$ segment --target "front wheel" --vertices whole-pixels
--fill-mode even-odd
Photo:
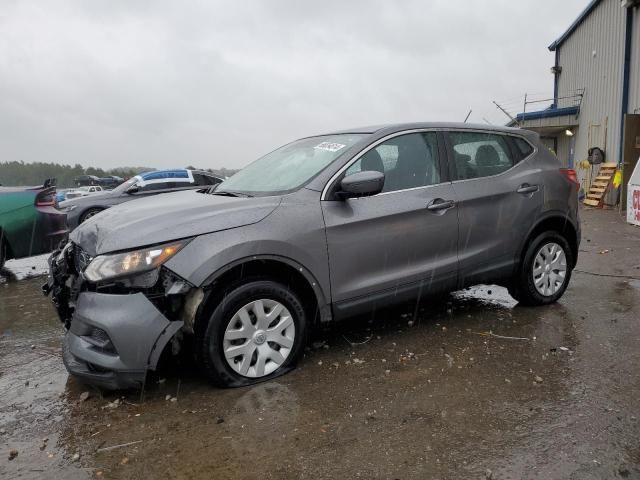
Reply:
[[[546,305],[556,302],[564,293],[569,283],[573,266],[573,256],[569,245],[565,238],[554,231],[547,231],[537,236],[529,245],[526,251],[518,273],[512,285],[509,289],[512,296],[522,304],[527,305]]]
[[[98,208],[92,208],[83,213],[83,214],[80,219],[80,223],[82,223],[90,218],[94,216],[102,211],[102,209]]]
[[[297,294],[281,284],[268,280],[256,280],[237,287],[227,292],[212,312],[198,346],[200,351],[198,356],[207,375],[214,384],[225,387],[237,387],[253,384],[279,376],[291,370],[302,354],[306,337],[307,321],[304,308]]]

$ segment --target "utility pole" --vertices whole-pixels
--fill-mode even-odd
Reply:
[[[465,118],[463,123],[467,123],[467,121],[470,116],[472,112],[471,108]]]
[[[499,110],[500,110],[514,122],[519,125],[518,121],[502,107],[495,101],[493,101],[493,102]]]

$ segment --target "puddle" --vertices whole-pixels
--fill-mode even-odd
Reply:
[[[640,280],[634,280],[636,279],[628,281],[628,285],[632,286],[632,287],[640,289]]]
[[[68,388],[68,375],[61,360],[61,341],[63,330],[49,302],[38,289],[43,279],[34,278],[21,281],[0,284],[0,428],[4,433],[0,434],[0,459],[0,477],[25,479],[51,477],[70,479],[88,478],[88,473],[72,461],[73,452],[60,442],[59,431],[61,425],[69,421],[68,397],[76,395],[74,390]],[[11,450],[18,450],[18,456],[10,461],[6,461]]]
[[[115,478],[303,478],[486,478],[489,469],[493,478],[601,478],[640,478],[640,417],[635,390],[638,384],[640,323],[640,282],[575,274],[565,295],[557,304],[536,308],[518,307],[503,287],[483,285],[457,292],[443,300],[378,311],[369,316],[349,320],[316,333],[297,369],[285,376],[252,387],[224,390],[213,388],[191,362],[179,363],[156,374],[144,390],[102,394],[68,377],[59,356],[62,329],[48,300],[38,291],[43,278],[0,283],[0,432],[0,478]],[[18,276],[46,272],[45,259],[7,266]],[[603,255],[583,253],[581,269],[594,272]],[[20,453],[13,461],[6,461],[11,448]],[[88,401],[79,401],[83,391],[91,392]],[[608,240],[607,249],[620,240],[617,236]]]

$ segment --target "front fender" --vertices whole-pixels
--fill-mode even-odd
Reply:
[[[304,276],[313,289],[324,321],[331,320],[331,314],[329,306],[331,301],[327,253],[324,232],[315,232],[305,235],[304,241],[287,242],[273,239],[243,240],[247,238],[256,238],[257,227],[253,225],[198,237],[165,264],[167,268],[197,287],[206,287],[226,272],[243,263],[254,260],[271,260],[281,262],[295,269]]]
[[[230,270],[238,266],[251,261],[262,260],[269,260],[279,262],[288,265],[303,275],[311,287],[313,289],[321,316],[320,321],[327,322],[332,320],[332,313],[326,297],[313,273],[298,262],[290,258],[278,255],[261,254],[240,258],[224,266],[215,272],[206,279],[203,284],[203,289],[212,284]]]

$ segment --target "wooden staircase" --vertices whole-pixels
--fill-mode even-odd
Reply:
[[[601,207],[602,205],[604,196],[615,174],[617,163],[602,163],[598,174],[592,181],[588,194],[587,194],[583,203],[588,206],[597,207]]]

